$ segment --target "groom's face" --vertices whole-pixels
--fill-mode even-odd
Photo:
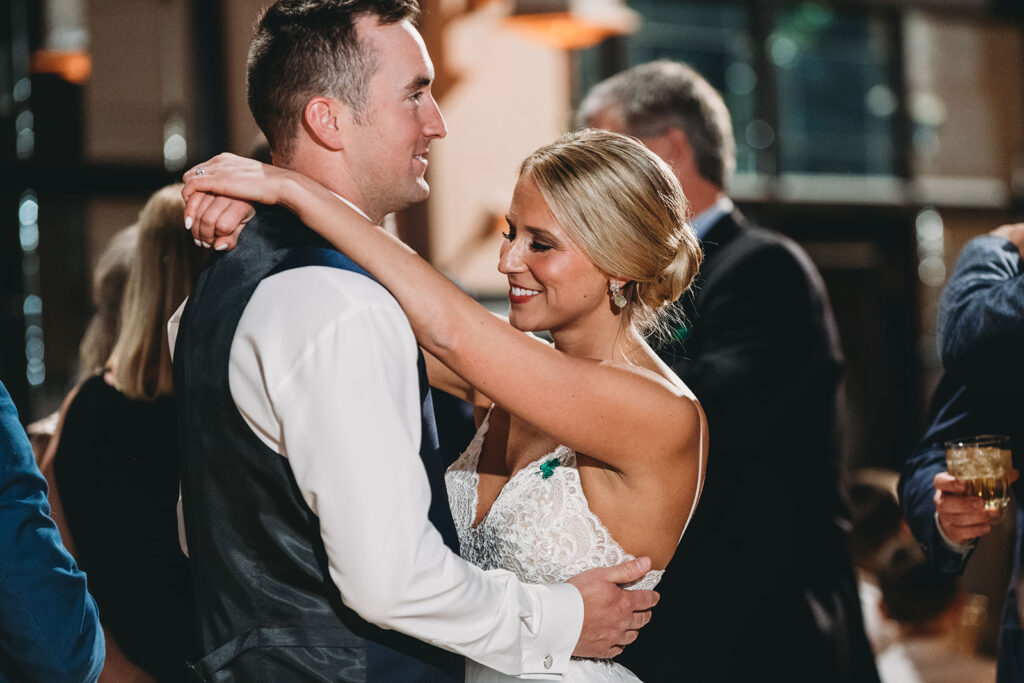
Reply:
[[[362,120],[350,118],[345,151],[354,182],[359,186],[360,199],[353,198],[375,219],[425,199],[430,191],[424,176],[428,163],[428,149],[431,141],[447,135],[445,123],[431,92],[434,70],[421,36],[408,21],[381,25],[373,17],[363,17],[357,23],[358,34],[376,54],[379,64],[369,83],[366,112]]]

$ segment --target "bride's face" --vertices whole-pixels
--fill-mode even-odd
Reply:
[[[508,227],[501,249],[498,270],[509,278],[510,323],[518,329],[526,331],[550,330],[553,334],[567,327],[586,323],[603,315],[611,315],[607,289],[607,278],[572,240],[566,230],[559,225],[530,176],[523,176],[517,183],[507,217]]]

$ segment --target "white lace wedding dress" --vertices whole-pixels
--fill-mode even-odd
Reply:
[[[446,485],[463,558],[486,570],[499,568],[513,572],[521,580],[528,583],[560,583],[588,569],[615,565],[633,558],[612,537],[602,522],[591,510],[582,489],[574,451],[563,445],[518,471],[504,486],[485,517],[473,528],[477,512],[478,479],[477,466],[488,427],[489,413],[466,450],[446,472]],[[563,679],[565,683],[605,683],[640,680],[625,667],[612,661],[573,658]],[[499,683],[520,681],[467,659],[466,683]],[[628,588],[653,589],[661,578],[664,570],[652,570]]]

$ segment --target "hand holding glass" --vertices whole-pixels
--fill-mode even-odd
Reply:
[[[984,501],[985,510],[1003,509],[1009,502],[1012,464],[1009,436],[1001,435],[979,435],[945,442],[947,470],[949,474],[966,485],[965,496],[977,497]]]

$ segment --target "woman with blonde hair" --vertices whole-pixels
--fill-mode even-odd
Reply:
[[[139,215],[137,243],[130,266],[121,307],[120,327],[113,350],[101,372],[84,381],[68,406],[53,461],[57,489],[79,562],[88,575],[108,640],[108,665],[101,680],[185,680],[184,664],[190,624],[187,569],[177,541],[176,511],[178,474],[176,415],[172,395],[171,361],[164,326],[179,303],[187,296],[197,277],[204,257],[181,227],[183,208],[180,185],[170,185],[154,193]],[[131,664],[109,656],[112,648],[119,649]],[[115,661],[123,668],[112,671]]]
[[[653,588],[671,558],[697,504],[707,465],[708,429],[697,399],[646,343],[645,336],[693,280],[701,257],[697,240],[686,220],[687,203],[669,167],[635,140],[611,133],[583,130],[536,151],[523,162],[510,207],[498,268],[508,278],[510,309],[508,323],[491,315],[402,243],[371,224],[314,181],[293,172],[223,155],[186,174],[187,211],[195,236],[221,249],[230,247],[235,237],[216,234],[217,216],[205,216],[209,193],[286,207],[380,281],[400,303],[420,344],[429,355],[431,383],[477,404],[480,427],[471,444],[445,476],[463,557],[487,569],[503,567],[527,582],[555,584],[593,567],[614,565],[632,556],[650,556],[654,568],[636,586]],[[574,660],[566,672],[565,681],[637,681],[626,668],[606,660]],[[514,680],[469,661],[467,681]],[[554,345],[544,344],[522,332],[549,330]]]
[[[136,250],[139,228],[136,223],[118,231],[111,239],[97,261],[92,280],[92,300],[95,310],[79,345],[79,372],[81,381],[101,372],[105,367],[118,337],[122,304],[132,260]]]

